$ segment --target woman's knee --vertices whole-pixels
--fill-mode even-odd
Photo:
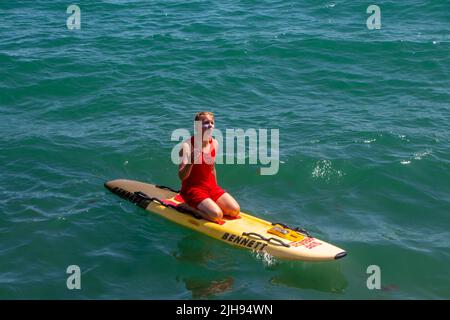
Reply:
[[[231,204],[231,205],[227,207],[226,213],[227,215],[235,217],[239,215],[240,211],[240,207],[236,202],[235,204]]]
[[[219,208],[221,207],[216,207],[218,208],[210,208],[209,213],[208,211],[209,215],[210,215],[214,218],[218,219],[222,219],[223,217],[223,213],[221,209]]]
[[[198,209],[199,209],[204,212],[210,217],[214,219],[222,219],[223,217],[223,213],[221,208],[215,203],[210,199],[208,199],[198,205]]]

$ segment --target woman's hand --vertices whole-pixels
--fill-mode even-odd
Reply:
[[[190,164],[198,164],[202,163],[202,150],[196,150],[195,148],[191,148],[190,157]]]
[[[179,166],[178,176],[182,181],[188,177],[190,175],[195,158],[194,150],[190,148],[190,147],[187,143],[183,143],[180,150],[179,155],[181,158],[181,162]]]

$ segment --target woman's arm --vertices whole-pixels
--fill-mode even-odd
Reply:
[[[217,177],[215,165],[214,166],[212,172],[215,178],[215,181],[217,185]]]
[[[178,175],[180,179],[182,181],[187,178],[190,174],[192,169],[193,163],[193,161],[190,161],[192,157],[190,147],[187,143],[183,143],[179,153],[180,157],[182,158],[179,166]]]
[[[215,178],[215,181],[217,185],[217,175],[215,166],[215,162],[213,165],[213,168],[212,172]],[[214,138],[213,142],[216,154],[217,156],[217,151],[219,146],[217,140],[215,139]]]

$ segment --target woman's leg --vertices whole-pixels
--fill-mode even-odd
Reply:
[[[201,215],[206,219],[216,222],[222,219],[223,217],[223,213],[220,207],[210,198],[206,198],[198,204],[197,208],[200,212]]]
[[[217,204],[225,215],[232,217],[236,217],[239,215],[240,211],[240,207],[236,200],[228,193],[224,193],[223,195],[218,198],[216,202]]]

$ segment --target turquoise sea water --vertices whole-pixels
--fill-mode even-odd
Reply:
[[[0,299],[426,299],[450,299],[450,147],[450,3],[446,1],[267,1],[109,1],[77,1],[81,11],[81,30],[68,30],[66,25],[68,1],[0,1]],[[192,129],[192,115],[199,110],[215,111],[217,128],[280,129],[280,169],[276,175],[260,176],[257,165],[217,165],[219,183],[238,200],[243,210],[272,221],[303,226],[322,239],[346,249],[350,255],[336,262],[318,263],[272,261],[226,245],[152,215],[108,192],[102,185],[107,180],[127,178],[180,188],[175,165],[170,161],[172,131],[178,128]],[[381,8],[381,30],[368,30],[366,8],[373,3]],[[67,266],[78,265],[81,269],[81,290],[67,290]],[[369,265],[379,265],[381,272],[381,290],[369,290],[366,285]]]

